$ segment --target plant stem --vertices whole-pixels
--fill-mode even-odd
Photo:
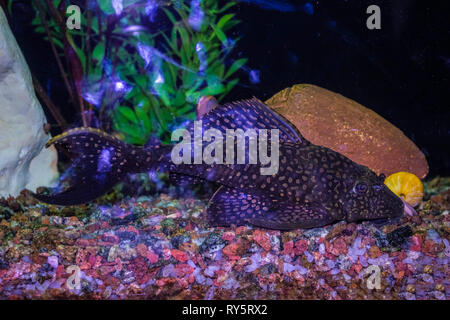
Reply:
[[[79,91],[78,97],[81,111],[81,115],[83,124],[83,127],[88,127],[88,122],[86,118],[84,103],[81,95]]]
[[[52,16],[58,24],[60,31],[64,36],[64,40],[65,52],[66,63],[71,67],[72,71],[73,79],[73,83],[77,97],[76,97],[81,115],[83,126],[87,126],[87,122],[85,113],[83,100],[81,95],[81,91],[77,82],[81,79],[75,77],[77,74],[75,69],[77,68],[76,63],[73,59],[78,59],[76,55],[72,56],[68,51],[71,49],[74,50],[70,44],[73,43],[72,39],[70,35],[66,30],[66,27],[63,19],[58,11],[53,4],[51,0],[45,0]],[[71,57],[69,60],[69,55]]]
[[[102,14],[101,10],[97,7],[97,11],[96,14],[97,12],[98,25],[99,35],[99,39],[102,39],[103,37],[102,24],[103,26],[102,21]]]
[[[88,74],[90,73],[91,61],[91,53],[90,36],[91,32],[92,16],[92,12],[89,8],[89,4],[91,0],[86,0],[85,3],[85,7],[87,14],[87,24],[86,45],[86,73]],[[88,105],[89,109],[88,113],[88,117],[87,121],[88,125],[91,125],[92,117],[92,106],[89,102]]]
[[[57,107],[54,104],[43,88],[38,80],[32,74],[32,79],[35,90],[38,95],[44,103],[46,107],[47,107],[57,123],[62,130],[66,129],[68,127],[67,123]]]
[[[164,123],[163,122],[162,117],[160,113],[160,111],[158,107],[153,105],[152,101],[152,97],[140,84],[136,83],[136,84],[139,88],[144,96],[146,96],[150,103],[153,110],[154,111],[157,118],[160,124]]]
[[[86,44],[86,70],[89,75],[91,63],[90,62],[91,55],[89,54],[91,53],[90,38],[92,19],[92,13],[90,9],[89,11],[89,2],[92,0],[85,0],[85,5],[87,13],[87,25]]]
[[[51,46],[52,51],[57,63],[58,68],[60,72],[69,95],[70,99],[73,105],[75,102],[74,95],[71,87],[65,70],[63,66],[60,58],[55,47],[47,21],[46,22],[44,11],[41,5],[38,0],[34,0],[34,2],[39,12],[40,18],[43,24],[48,38]]]
[[[50,12],[56,21],[60,28],[61,32],[63,32],[64,34],[65,26],[64,21],[60,14],[59,13],[53,5],[54,4],[50,1],[52,0],[45,0],[49,9],[50,9]]]

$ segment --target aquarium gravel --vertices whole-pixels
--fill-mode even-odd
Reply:
[[[208,226],[203,212],[207,202],[192,198],[177,198],[164,194],[132,198],[126,197],[112,205],[98,203],[76,207],[58,207],[38,203],[24,192],[18,198],[1,199],[0,207],[0,299],[7,299],[247,299],[448,299],[450,295],[448,263],[450,255],[449,228],[450,191],[435,185],[428,187],[427,201],[421,203],[416,216],[404,215],[399,224],[377,227],[368,221],[360,224],[341,222],[327,227],[286,232],[244,226],[225,228],[212,228]]]

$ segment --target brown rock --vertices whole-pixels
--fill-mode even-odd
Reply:
[[[327,147],[346,156],[357,163],[367,166],[378,174],[383,173],[387,176],[393,173],[404,171],[412,173],[423,179],[428,174],[428,165],[424,155],[411,140],[406,137],[403,132],[373,111],[344,96],[310,84],[299,84],[281,91],[266,101],[269,106],[284,116],[298,128],[304,137],[312,143]]]

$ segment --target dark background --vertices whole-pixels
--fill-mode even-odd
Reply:
[[[450,7],[447,1],[392,0],[388,1],[366,0],[277,1],[261,0],[248,0],[238,6],[238,17],[242,21],[233,35],[242,37],[234,52],[234,58],[247,57],[249,61],[246,68],[240,72],[241,82],[227,97],[227,101],[254,96],[264,100],[286,87],[299,83],[312,83],[344,95],[372,109],[401,129],[426,154],[430,167],[430,176],[441,175],[450,176],[450,81]],[[32,31],[30,23],[34,13],[30,8],[29,1],[18,1],[14,7],[11,23],[14,32],[33,73],[47,89],[51,97],[58,105],[63,106],[67,99],[49,44]],[[381,7],[381,30],[368,30],[366,26],[366,9],[371,3]],[[252,85],[249,80],[249,69],[260,70],[260,82]],[[77,116],[68,108],[61,108],[70,121],[77,121]],[[313,12],[304,9],[306,3],[312,4]]]

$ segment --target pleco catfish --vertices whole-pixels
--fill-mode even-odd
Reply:
[[[222,163],[218,154],[213,155],[217,161],[208,164],[204,161],[192,163],[186,162],[175,164],[172,160],[174,145],[165,145],[155,142],[145,147],[132,146],[97,129],[87,128],[72,129],[50,140],[47,147],[53,144],[61,145],[76,157],[72,163],[73,175],[69,188],[63,192],[51,195],[34,194],[36,198],[44,202],[61,205],[73,205],[90,201],[104,194],[128,174],[153,170],[169,172],[173,180],[195,183],[206,181],[217,182],[220,186],[209,202],[207,212],[210,224],[223,226],[249,224],[267,228],[283,230],[318,227],[342,220],[353,222],[363,220],[380,220],[397,218],[402,215],[404,206],[402,201],[384,185],[384,175],[378,176],[366,167],[359,165],[342,155],[322,146],[313,145],[302,136],[295,126],[257,99],[253,98],[216,107],[203,116],[201,124],[203,131],[214,128],[216,133],[226,134],[230,129],[255,130],[259,137],[258,144],[264,143],[271,154],[277,153],[278,170],[270,175],[262,174],[267,165],[261,158],[252,159],[249,149],[245,151],[245,164],[236,160],[239,153],[237,141],[223,149],[232,153],[226,154],[227,160]],[[181,149],[179,144],[176,154],[186,159],[195,157],[194,150],[199,148],[194,141],[189,141]],[[262,134],[276,129],[280,133],[275,137],[280,140],[278,145],[274,144],[275,136]],[[201,144],[201,151],[208,153],[212,147]],[[194,133],[194,123],[186,129],[190,134]],[[267,141],[260,140],[263,135]]]

